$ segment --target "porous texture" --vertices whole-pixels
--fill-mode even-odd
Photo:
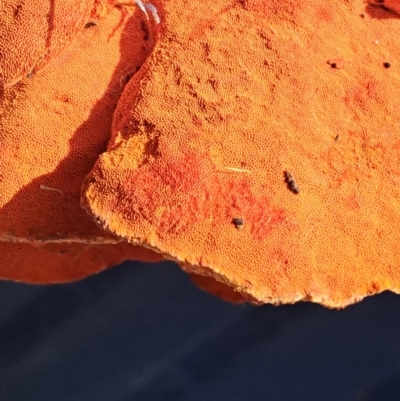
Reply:
[[[82,203],[104,227],[136,244],[145,244],[180,262],[184,270],[197,274],[209,275],[259,302],[279,304],[308,300],[332,307],[342,307],[385,289],[400,292],[400,128],[399,101],[400,85],[399,64],[395,56],[400,48],[400,23],[396,13],[361,1],[268,1],[248,0],[208,2],[165,1],[159,8],[163,22],[159,41],[145,68],[126,86],[114,115],[112,140],[88,177]],[[328,60],[344,59],[343,68],[332,68]],[[288,172],[294,181],[288,183]]]
[[[161,260],[161,256],[151,251],[127,244],[123,240],[101,230],[80,207],[80,193],[82,180],[92,167],[97,157],[105,148],[110,136],[111,122],[117,100],[125,84],[141,65],[151,51],[142,22],[144,16],[135,9],[133,15],[123,15],[120,10],[112,9],[109,14],[96,25],[87,29],[57,58],[53,59],[41,73],[6,89],[0,96],[0,242],[0,278],[29,282],[45,283],[71,281],[99,271],[126,259],[149,260]]]
[[[2,0],[0,11],[0,47],[1,51],[0,64],[0,89],[14,84],[27,75],[36,73],[50,60],[60,54],[63,50],[84,27],[90,17],[94,4],[93,0],[54,1],[50,0]]]
[[[15,241],[47,241],[116,242],[120,241],[99,229],[80,207],[80,197],[81,183],[106,145],[110,137],[112,116],[119,97],[125,84],[140,67],[151,51],[144,37],[146,33],[141,30],[141,13],[135,13],[135,17],[122,19],[121,11],[114,9],[111,14],[92,27],[87,29],[69,48],[38,75],[30,79],[26,78],[0,95],[0,238]]]

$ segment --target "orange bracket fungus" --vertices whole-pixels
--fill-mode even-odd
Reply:
[[[185,271],[211,278],[255,303],[289,303],[307,299],[331,307],[342,307],[384,290],[400,291],[400,119],[399,110],[400,77],[392,57],[400,50],[400,24],[398,19],[381,17],[382,11],[359,0],[348,2],[333,0],[328,2],[287,0],[276,2],[253,0],[225,0],[210,2],[177,0],[162,3],[160,39],[143,67],[125,87],[113,117],[112,136],[107,151],[101,155],[83,185],[82,204],[103,228],[133,243],[151,248],[177,261]],[[292,172],[300,191],[296,196],[288,190],[284,171]],[[332,69],[326,60],[345,59],[346,69]],[[234,218],[244,219],[240,230],[232,223]],[[383,63],[392,59],[392,68],[384,68]]]
[[[2,0],[0,12],[0,47],[2,56],[0,58],[0,88],[8,87],[14,84],[27,75],[31,76],[61,52],[84,26],[89,20],[94,4],[93,0],[73,1],[28,0],[24,1],[14,0]]]
[[[134,18],[125,18],[121,25],[121,11],[114,8],[97,25],[85,30],[63,53],[49,62],[48,66],[32,79],[24,78],[13,86],[5,88],[0,97],[0,278],[37,283],[48,283],[70,281],[81,278],[127,259],[150,261],[159,260],[163,257],[150,250],[128,244],[122,239],[101,231],[80,206],[81,183],[92,167],[99,154],[104,151],[110,135],[112,116],[119,96],[124,86],[145,61],[152,49],[140,23],[144,16],[136,9]]]
[[[31,78],[50,61],[60,55],[62,52],[83,29],[97,24],[93,21],[105,16],[114,6],[119,5],[131,6],[137,5],[149,21],[148,10],[158,24],[159,20],[157,10],[152,4],[145,4],[140,0],[122,3],[117,0],[72,0],[66,1],[38,0],[2,0],[0,4],[0,47],[2,55],[0,59],[0,89],[2,90],[13,85],[25,77]]]
[[[3,279],[35,284],[45,284],[70,282],[84,278],[129,259],[151,262],[156,262],[163,260],[161,256],[150,250],[123,242],[112,244],[98,244],[66,242],[53,243],[45,242],[41,244],[35,243],[26,243],[7,241],[0,241],[0,252],[1,256],[0,267],[0,278]]]

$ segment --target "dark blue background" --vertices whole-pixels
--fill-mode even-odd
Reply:
[[[376,401],[400,401],[400,297],[390,293],[378,295],[341,311],[329,310],[317,305],[305,303],[276,307],[268,305],[260,307],[230,305],[197,289],[177,266],[171,263],[152,265],[136,263],[127,263],[82,281],[67,285],[33,286],[0,281],[0,401],[68,401],[72,400],[117,401],[146,400],[289,401],[328,401],[339,400]]]

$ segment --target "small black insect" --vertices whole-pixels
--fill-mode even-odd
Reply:
[[[391,66],[390,62],[384,62],[383,65],[385,69],[386,67],[386,69],[391,67]]]
[[[293,176],[290,172],[286,171],[284,173],[286,183],[291,192],[295,193],[293,194],[298,194],[300,190]]]
[[[233,217],[232,222],[235,226],[238,229],[242,229],[244,224],[244,219],[242,218],[234,218]]]
[[[90,21],[85,24],[84,29],[90,28],[97,25],[97,22],[93,21]]]

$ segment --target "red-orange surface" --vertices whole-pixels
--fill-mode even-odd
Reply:
[[[398,14],[400,14],[400,0],[369,0],[369,4],[370,4],[383,7]]]
[[[82,201],[87,210],[106,228],[136,244],[145,244],[180,262],[183,268],[192,273],[210,275],[258,302],[285,303],[306,299],[332,307],[342,307],[385,289],[400,292],[400,122],[399,107],[400,77],[397,57],[400,47],[400,20],[394,12],[361,1],[294,1],[223,0],[216,2],[177,1],[164,2],[159,8],[162,24],[159,41],[145,67],[126,86],[114,115],[112,138],[107,152],[101,156],[87,179]],[[344,59],[341,68],[333,68],[329,60]]]
[[[72,40],[84,27],[89,20],[94,4],[93,0],[54,1],[48,0],[27,0],[23,1],[17,0],[1,0],[0,11],[0,47],[1,51],[0,64],[0,88],[13,85],[28,74],[34,74],[44,66],[47,62],[61,53]]]
[[[142,13],[135,8],[129,17],[117,9],[112,9],[108,15],[94,26],[84,30],[68,48],[36,75],[22,80],[0,94],[0,242],[0,278],[31,282],[61,282],[83,277],[126,259],[159,260],[163,258],[151,251],[126,244],[122,240],[102,231],[80,207],[80,193],[82,180],[90,170],[99,154],[104,151],[110,135],[112,114],[125,84],[141,65],[151,51]]]
[[[0,242],[0,279],[17,281],[35,284],[42,284],[65,283],[81,279],[116,265],[128,259],[139,260],[145,262],[158,262],[163,260],[162,256],[150,250],[123,242],[115,245],[100,245],[77,243],[45,243],[41,245],[28,243]]]
[[[106,241],[109,236],[96,227],[91,218],[81,209],[79,201],[82,180],[90,170],[98,156],[105,148],[110,136],[112,116],[118,99],[126,82],[133,76],[152,50],[143,38],[146,34],[141,28],[142,12],[136,12],[134,17],[125,19],[124,25],[120,27],[122,15],[120,10],[114,9],[111,14],[92,27],[85,30],[69,48],[42,71],[31,79],[26,78],[0,95],[0,237],[16,241],[43,241],[72,240],[98,242]]]

